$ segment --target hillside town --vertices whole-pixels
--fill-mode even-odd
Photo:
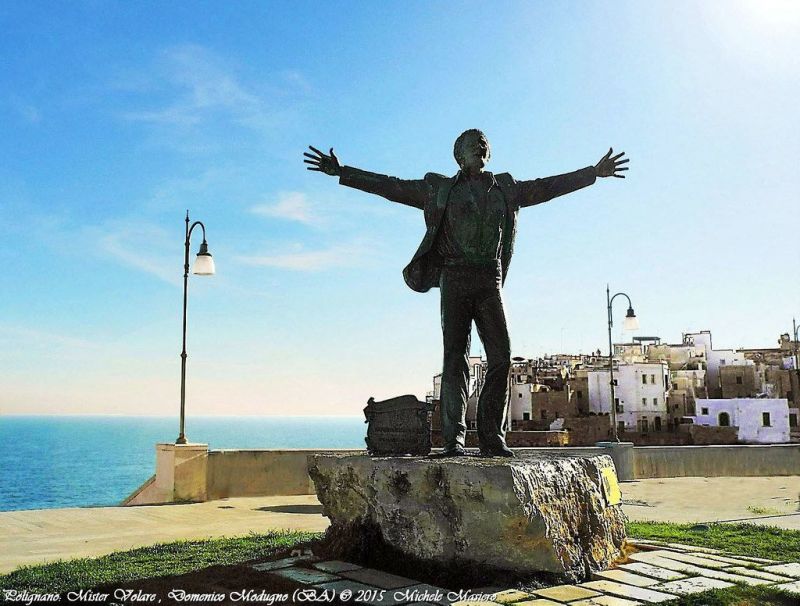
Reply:
[[[614,344],[611,369],[608,356],[598,351],[588,355],[559,354],[535,359],[513,358],[510,374],[510,400],[506,425],[508,446],[588,446],[613,438],[641,445],[773,444],[799,442],[800,372],[797,361],[798,343],[787,334],[781,335],[775,348],[714,349],[710,330],[683,334],[680,344],[663,343],[659,337],[634,337],[631,343]],[[467,410],[467,446],[477,446],[476,425],[477,404],[486,370],[486,360],[471,356],[469,396]],[[441,375],[436,375],[428,397],[435,407],[432,422],[434,444],[440,443],[439,400]],[[611,376],[612,372],[615,411],[611,407]]]

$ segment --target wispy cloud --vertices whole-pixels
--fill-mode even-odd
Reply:
[[[95,343],[81,338],[27,327],[28,326],[0,324],[0,344],[7,340],[12,347],[16,347],[19,343],[23,342],[29,345],[38,345],[52,347],[67,348],[71,350],[78,349],[93,349],[99,346]]]
[[[39,108],[15,96],[9,100],[10,107],[26,122],[33,124],[38,124],[42,118],[41,112]]]
[[[283,252],[269,255],[247,256],[240,256],[237,260],[249,265],[269,267],[293,271],[310,272],[319,271],[339,267],[350,267],[363,265],[363,261],[369,254],[366,246],[362,243],[352,243],[343,245],[335,245],[325,249],[308,250],[297,244],[291,252]]]
[[[250,211],[255,214],[268,217],[273,217],[302,223],[311,225],[319,223],[319,218],[312,213],[309,201],[305,193],[299,192],[280,192],[276,202],[253,206]]]
[[[278,95],[262,83],[249,83],[236,72],[241,72],[220,56],[200,45],[189,44],[167,48],[161,55],[148,86],[140,81],[136,88],[148,91],[147,99],[162,99],[161,104],[155,107],[122,112],[122,117],[126,120],[148,124],[159,128],[172,127],[184,130],[194,130],[210,121],[220,121],[261,132],[273,129],[281,122],[284,111],[274,99],[286,93],[306,94],[310,87],[301,73],[289,71],[278,75],[282,88]]]
[[[117,224],[102,228],[98,241],[98,245],[101,252],[111,256],[115,260],[126,266],[149,274],[172,285],[180,285],[180,268],[174,261],[170,262],[170,256],[164,252],[168,247],[168,239],[166,233],[163,229],[154,226],[139,224]]]

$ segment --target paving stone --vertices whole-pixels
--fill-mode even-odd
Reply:
[[[689,575],[700,576],[722,580],[734,583],[743,583],[749,585],[760,585],[770,583],[768,581],[749,576],[734,574],[723,570],[706,568],[667,558],[661,557],[651,559],[648,563]],[[639,554],[631,554],[632,558]]]
[[[783,563],[779,561],[749,556],[745,556],[737,555],[736,557],[739,559],[746,560],[750,562],[753,562],[757,564],[778,564]]]
[[[555,602],[551,600],[543,598],[535,598],[537,599],[530,600],[514,603],[514,606],[562,606],[563,602]]]
[[[581,584],[580,586],[600,592],[608,593],[620,597],[648,603],[658,603],[676,599],[674,595],[657,591],[646,588],[636,587],[612,581],[600,580]]]
[[[400,604],[404,604],[405,600],[398,600],[394,598],[394,592],[365,584],[349,580],[341,580],[318,585],[315,589],[324,590],[328,591],[332,590],[336,592],[337,597],[344,591],[351,591],[351,596],[347,601],[358,605],[381,606],[396,606]],[[369,599],[363,600],[356,600],[360,595]],[[379,596],[383,591],[383,597]]]
[[[730,587],[734,584],[717,579],[702,577],[693,577],[680,580],[672,581],[655,586],[653,589],[675,594],[684,595],[706,591],[712,589]]]
[[[394,589],[420,584],[416,581],[374,569],[366,568],[362,568],[356,570],[340,572],[340,576],[384,589]]]
[[[735,557],[727,556],[716,554],[704,554],[703,557],[709,559],[715,560],[735,566],[744,566],[752,564],[752,562],[742,559]]]
[[[575,585],[562,585],[533,591],[538,596],[562,602],[566,602],[593,597],[601,594],[599,592]]]
[[[713,548],[703,547],[701,546],[687,545],[675,543],[667,543],[666,547],[676,550],[680,552],[692,552],[714,554],[718,554],[722,553],[721,551]]]
[[[452,602],[450,606],[499,606],[497,602],[490,601],[474,600],[463,600],[465,601]]]
[[[782,590],[800,594],[800,581],[794,581],[794,582],[775,585],[774,587],[778,589],[782,589]]]
[[[293,567],[270,571],[268,574],[282,577],[304,585],[313,585],[340,580],[337,576],[320,571],[310,569]]]
[[[311,558],[307,556],[300,556],[298,557],[292,557],[279,560],[271,561],[252,565],[252,568],[259,571],[267,571],[290,567],[296,564],[309,561]]]
[[[664,556],[674,560],[707,568],[720,569],[725,568],[730,566],[730,564],[698,555],[674,552],[665,552]]]
[[[744,576],[750,576],[775,582],[790,582],[791,579],[761,570],[757,569],[742,567],[733,567],[726,569],[726,572],[740,574]]]
[[[658,545],[664,545],[666,544],[662,541],[645,539],[627,538],[626,541],[631,544]]]
[[[634,601],[613,596],[599,596],[597,597],[570,603],[569,606],[642,606],[641,602]]]
[[[627,571],[651,577],[663,581],[669,581],[684,578],[686,575],[676,571],[651,564],[642,562],[631,562],[633,563],[623,564],[617,568]]]
[[[503,604],[510,604],[524,600],[531,600],[537,597],[533,594],[513,589],[509,589],[495,594],[493,600],[494,601]]]
[[[328,561],[313,563],[313,567],[324,572],[335,573],[356,570],[362,568],[361,566],[343,561],[333,560]]]
[[[785,564],[781,564],[768,566],[763,567],[765,571],[780,574],[796,578],[800,578],[800,563],[789,563]]]
[[[596,580],[609,580],[636,586],[641,587],[646,587],[660,583],[660,580],[649,577],[636,574],[628,571],[615,569],[604,571],[600,571],[592,574],[592,578]]]

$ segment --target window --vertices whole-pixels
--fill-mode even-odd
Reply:
[[[709,409],[705,407],[702,407],[701,410],[701,415],[708,415],[709,413]]]
[[[624,433],[625,429],[625,425],[624,421],[618,421],[618,433]]]
[[[655,384],[655,376],[656,375],[652,374],[650,376],[650,382],[651,384]]]
[[[679,388],[678,383],[673,383],[673,385],[672,389],[674,390],[678,390]]]
[[[654,406],[658,406],[658,400],[657,398],[653,398],[653,404]]]
[[[798,421],[797,414],[795,413],[790,413],[789,418],[789,423],[790,427],[797,427],[798,425]]]
[[[522,393],[519,393],[518,396],[520,398],[522,398]]]
[[[770,413],[768,412],[762,412],[762,426],[767,427],[771,426]]]
[[[647,384],[647,375],[643,374],[642,375],[642,384]]]
[[[641,421],[641,432],[643,433],[647,433],[648,431],[648,420],[644,417]]]
[[[743,377],[741,376],[736,376],[736,384],[740,385],[743,384]]]
[[[647,399],[646,398],[642,398],[642,405],[645,406],[646,406],[647,403]]]
[[[618,407],[620,403],[620,402],[619,398],[615,398],[615,403]]]
[[[720,365],[725,365],[726,363],[725,359],[723,358],[724,359],[720,359]]]
[[[523,420],[527,421],[530,420],[530,413],[526,412],[524,413],[523,414]]]
[[[662,429],[661,417],[656,416],[654,420],[654,427],[655,431],[661,431]]]

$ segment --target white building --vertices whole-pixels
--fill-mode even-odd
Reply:
[[[617,408],[617,423],[619,431],[660,431],[667,423],[667,392],[669,385],[669,371],[666,363],[634,363],[630,364],[620,363],[614,372],[615,386],[615,397]],[[589,408],[591,412],[610,414],[611,410],[610,395],[610,378],[608,369],[588,369]]]
[[[480,356],[469,356],[469,375],[468,396],[479,393],[485,377],[486,367],[485,361]],[[433,400],[440,400],[441,394],[441,386],[442,374],[440,373],[433,377],[433,389],[430,395]]]
[[[684,341],[689,344],[704,348],[707,363],[706,374],[707,387],[709,396],[716,397],[721,397],[720,371],[719,370],[721,366],[730,365],[753,365],[753,361],[746,359],[744,354],[733,350],[714,350],[712,347],[712,340],[710,331],[702,331],[698,333],[688,333],[684,335]]]
[[[696,415],[691,417],[695,424],[710,426],[731,426],[738,427],[737,440],[744,443],[788,443],[790,439],[790,432],[788,400],[783,398],[733,398],[729,399],[696,399]]]
[[[511,421],[531,420],[532,407],[532,395],[535,385],[527,383],[512,383],[510,391],[510,401],[508,414]]]

